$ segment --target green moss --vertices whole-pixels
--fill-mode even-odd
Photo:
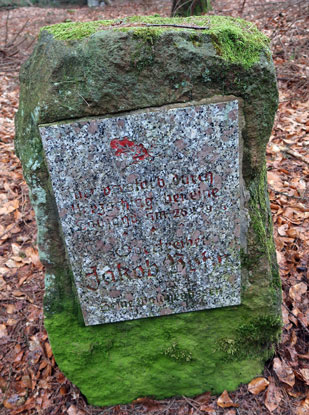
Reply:
[[[128,402],[141,396],[154,396],[158,399],[179,394],[179,390],[185,390],[187,395],[193,396],[207,390],[218,394],[225,389],[234,390],[240,382],[248,382],[263,370],[263,360],[271,355],[270,339],[274,338],[278,325],[275,324],[275,317],[267,316],[259,321],[259,317],[247,321],[243,307],[230,307],[158,318],[138,320],[109,324],[102,326],[84,326],[79,323],[76,316],[73,303],[64,301],[64,311],[44,320],[56,360],[60,365],[62,370],[81,390],[87,397],[89,403],[97,405],[110,405]],[[223,333],[230,333],[231,337],[221,337]],[[262,335],[262,342],[254,338]]]
[[[271,284],[274,289],[278,289],[278,287],[281,291],[281,281],[278,267],[277,266],[273,268],[272,273],[272,280]]]
[[[247,270],[251,270],[258,261],[259,255],[251,256],[249,254],[245,253],[243,249],[242,248],[240,252],[241,264],[242,268],[246,268]]]
[[[56,39],[67,40],[76,40],[88,37],[93,34],[101,30],[106,26],[110,25],[112,21],[108,20],[98,20],[100,21],[80,22],[68,22],[56,24],[49,26],[41,28],[41,32],[45,30],[52,34]]]
[[[178,360],[185,361],[189,362],[188,361],[192,360],[192,353],[189,351],[180,347],[177,343],[173,343],[164,351],[164,355],[169,356],[169,357]]]
[[[270,56],[270,53],[268,48],[269,42],[268,38],[259,31],[254,24],[243,20],[230,17],[220,16],[203,16],[183,18],[163,18],[152,16],[134,16],[120,20],[105,20],[90,22],[81,22],[65,23],[42,27],[42,31],[47,31],[53,35],[55,39],[64,40],[82,39],[88,37],[97,32],[107,29],[117,31],[132,32],[134,36],[152,42],[166,32],[173,31],[192,33],[192,29],[168,26],[169,25],[177,25],[196,26],[205,27],[205,30],[195,30],[193,44],[198,47],[205,36],[209,36],[219,56],[224,60],[231,63],[240,64],[246,67],[250,67],[260,59],[260,55],[263,50]],[[163,25],[151,27],[146,25]]]
[[[273,343],[278,342],[282,326],[282,320],[276,316],[270,315],[262,315],[257,318],[250,321],[242,324],[236,329],[237,341],[239,342],[244,346],[248,346],[248,350],[254,351],[253,347],[268,346]]]
[[[131,58],[131,66],[135,67],[139,72],[143,71],[146,68],[153,65],[154,63],[155,56],[153,47],[157,38],[160,36],[157,31],[151,28],[136,29],[133,33],[133,38],[140,40],[137,45],[136,49]]]
[[[225,360],[230,360],[235,358],[239,358],[239,346],[234,338],[220,338],[218,341],[218,345],[217,350],[221,351],[226,355]]]
[[[151,44],[149,45],[154,45],[156,39],[160,36],[160,32],[157,30],[153,28],[135,28],[133,33],[133,37],[138,39],[142,39],[145,43]]]
[[[266,205],[266,201],[268,198],[267,192],[266,177],[266,167],[264,162],[263,168],[257,180],[254,181],[250,187],[250,201],[251,213],[250,217],[251,221],[251,225],[254,231],[256,246],[261,252],[265,252],[270,255],[274,250],[274,245],[272,233],[273,231],[271,217],[268,206]]]
[[[242,265],[247,269],[252,272],[256,266],[263,267],[266,273],[271,273],[268,284],[271,293],[270,300],[275,306],[280,306],[281,300],[281,282],[275,253],[275,249],[273,237],[273,229],[272,220],[268,203],[266,168],[265,163],[258,177],[252,182],[249,188],[250,194],[250,199],[249,203],[250,209],[250,225],[251,229],[250,236],[251,240],[250,243],[252,247],[248,253],[241,252],[241,257]]]
[[[220,338],[218,341],[218,349],[225,353],[224,361],[237,360],[241,360],[245,357],[252,356],[252,357],[264,350],[265,355],[265,359],[269,358],[273,353],[274,342],[276,344],[279,340],[282,327],[282,322],[279,317],[272,315],[262,315],[257,318],[252,319],[247,322],[240,324],[235,331],[232,337],[226,338]]]

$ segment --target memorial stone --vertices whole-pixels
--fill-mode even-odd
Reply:
[[[109,405],[129,402],[141,396],[165,397],[186,394],[192,396],[209,390],[218,393],[226,389],[233,389],[260,373],[264,363],[273,353],[273,345],[280,334],[280,285],[272,234],[272,225],[266,186],[265,147],[270,135],[277,103],[276,81],[267,38],[250,23],[229,17],[205,16],[190,18],[135,17],[110,21],[59,24],[44,28],[34,52],[21,71],[21,98],[16,120],[16,151],[22,162],[37,220],[40,257],[46,269],[44,310],[45,324],[57,363],[66,376],[78,386],[92,405]]]

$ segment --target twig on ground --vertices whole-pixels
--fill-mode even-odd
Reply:
[[[289,147],[282,147],[279,149],[283,152],[288,154],[305,163],[309,165],[309,160],[307,160],[304,156],[293,150],[288,148]]]
[[[187,396],[182,396],[183,399],[193,408],[199,412],[197,413],[201,413],[201,411],[199,409],[198,402],[195,401],[186,397]]]
[[[29,23],[29,19],[28,19],[21,28],[16,34],[10,42],[5,46],[10,47],[11,47],[19,36],[23,31],[28,24]]]
[[[288,194],[274,189],[272,186],[268,185],[268,188],[275,193],[278,194],[294,199],[306,202],[308,200],[307,198],[291,195]]]
[[[173,405],[175,401],[175,400],[174,398],[164,410],[163,414],[166,414],[167,415],[169,411]]]

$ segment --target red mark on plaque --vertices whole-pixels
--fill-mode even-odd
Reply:
[[[141,161],[150,156],[150,155],[147,150],[143,145],[144,144],[137,144],[133,141],[129,141],[128,137],[124,137],[123,139],[118,139],[116,138],[112,140],[111,139],[110,146],[114,151],[115,149],[115,156],[119,156],[123,154],[132,155],[134,163]]]

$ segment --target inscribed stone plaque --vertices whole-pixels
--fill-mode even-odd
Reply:
[[[95,119],[41,126],[40,130],[67,251],[74,276],[85,324],[90,325],[178,313],[240,304],[240,202],[238,101],[234,100],[218,103],[160,108]]]

